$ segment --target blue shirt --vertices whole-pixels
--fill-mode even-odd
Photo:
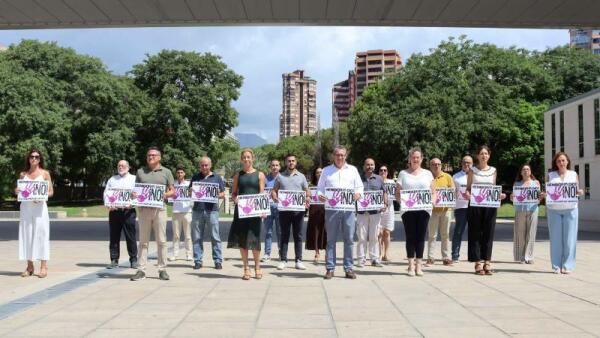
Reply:
[[[222,177],[213,173],[205,177],[202,173],[197,173],[192,176],[190,183],[190,189],[192,186],[193,182],[198,182],[215,183],[219,185],[219,192],[225,192],[225,185]],[[194,202],[193,211],[218,211],[219,207],[218,203],[198,202]]]
[[[364,187],[364,191],[372,191],[381,190],[385,193],[385,188],[384,181],[381,176],[376,174],[372,174],[368,179],[364,173],[361,177]],[[369,211],[358,211],[359,214],[363,214],[365,213],[372,214],[376,214],[380,212],[377,210],[371,210]]]
[[[276,181],[276,177],[274,177],[270,172],[266,177],[265,185],[265,189],[271,189],[273,188]],[[271,208],[277,209],[278,204],[273,202],[271,204]],[[272,201],[272,199],[269,190],[269,200]],[[276,175],[279,176],[279,175],[280,174]]]

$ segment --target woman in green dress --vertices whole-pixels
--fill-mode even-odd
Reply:
[[[260,256],[261,244],[260,239],[261,221],[260,217],[243,218],[239,219],[237,205],[239,195],[243,195],[263,193],[265,184],[265,175],[261,172],[257,171],[253,166],[254,154],[251,149],[243,149],[241,153],[242,170],[233,177],[232,198],[236,205],[233,219],[228,238],[228,248],[239,248],[242,257],[244,270],[243,279],[250,280],[250,275],[248,251],[252,250],[255,266],[255,278],[260,280],[263,276],[260,267]]]

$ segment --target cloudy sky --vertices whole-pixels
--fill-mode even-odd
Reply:
[[[272,142],[278,142],[278,117],[281,110],[282,81],[281,74],[304,68],[305,74],[317,80],[317,105],[322,127],[331,127],[331,88],[334,83],[345,79],[348,71],[353,68],[355,52],[373,49],[397,49],[404,60],[414,53],[426,53],[450,36],[457,37],[464,34],[477,42],[490,42],[503,47],[514,46],[540,50],[568,43],[568,30],[543,30],[491,29],[384,27],[224,27],[93,29],[0,31],[0,44],[9,45],[25,39],[36,39],[44,41],[55,41],[61,46],[70,47],[82,53],[98,57],[116,74],[124,74],[135,64],[142,62],[147,54],[153,54],[163,49],[173,49],[214,53],[220,55],[228,66],[245,77],[240,98],[234,105],[239,113],[239,126],[233,131],[255,133]]]

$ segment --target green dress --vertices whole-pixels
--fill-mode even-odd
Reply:
[[[241,248],[251,250],[261,250],[260,234],[262,221],[260,217],[243,218],[243,219],[238,218],[238,210],[236,205],[234,213],[234,218],[229,232],[227,248]],[[241,170],[238,175],[238,195],[256,194],[260,193],[259,180],[259,172],[247,173]]]

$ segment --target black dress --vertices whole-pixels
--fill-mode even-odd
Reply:
[[[234,213],[234,218],[229,232],[227,248],[240,248],[250,250],[261,250],[260,232],[261,228],[261,218],[259,217],[244,218],[242,219],[238,218],[238,210],[236,205]],[[248,173],[240,170],[238,178],[238,196],[241,195],[256,194],[260,193],[259,180],[259,171]]]
[[[307,228],[306,241],[306,250],[321,250],[326,248],[327,240],[325,224],[325,210],[324,205],[310,205],[309,210],[309,216]]]

